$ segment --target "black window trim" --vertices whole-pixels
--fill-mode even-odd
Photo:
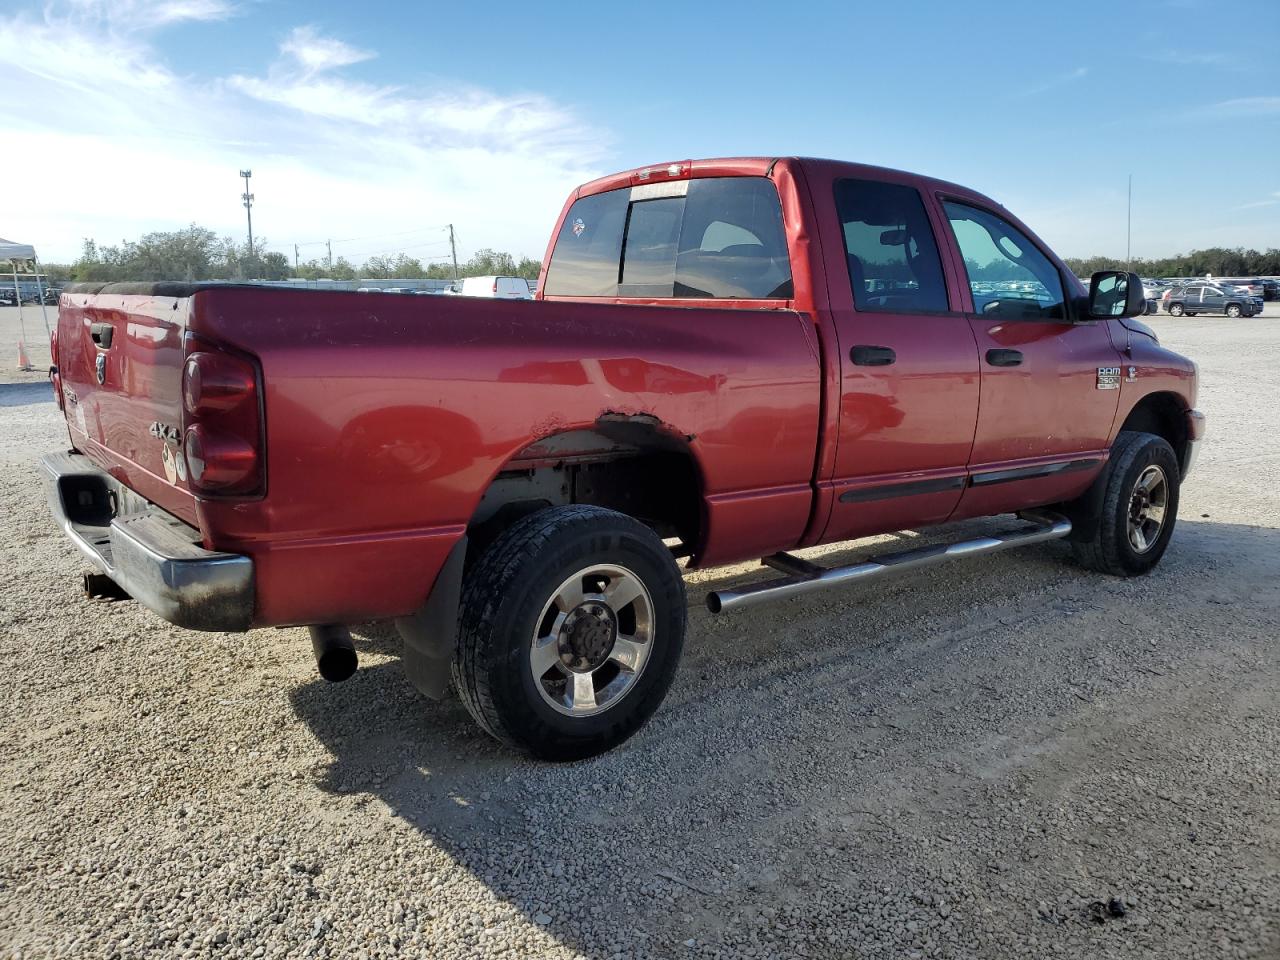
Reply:
[[[1062,267],[1058,265],[1057,258],[1035,237],[1017,224],[1010,221],[1010,216],[1007,211],[1001,212],[969,198],[939,190],[935,195],[947,225],[952,252],[958,254],[959,267],[964,273],[965,287],[968,293],[970,308],[974,306],[972,282],[964,262],[964,257],[944,206],[945,202],[952,202],[984,212],[1005,222],[1024,236],[1028,241],[1054,268],[1062,288],[1065,317],[1059,321],[1029,318],[1001,318],[1006,322],[1029,323],[1050,323],[1077,324],[1081,315],[1086,319],[1099,319],[1089,317],[1087,310],[1087,296],[1083,307],[1071,293],[1072,288],[1066,281]],[[978,318],[982,317],[972,308],[966,315]]]
[[[845,266],[842,272],[849,289],[851,306],[854,313],[867,316],[900,317],[923,316],[956,317],[965,318],[970,314],[963,309],[956,309],[953,302],[953,285],[942,250],[938,244],[937,227],[929,207],[928,196],[913,183],[906,183],[891,179],[852,175],[835,177],[832,182],[833,209],[835,213],[840,241],[840,250],[845,260]],[[849,253],[836,193],[839,186],[843,181],[861,181],[908,188],[915,191],[919,197],[934,238],[948,304],[948,310],[859,310],[853,288],[853,280],[847,265]]]

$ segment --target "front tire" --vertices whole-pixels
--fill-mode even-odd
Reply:
[[[1232,304],[1227,307],[1226,312],[1226,316],[1229,318],[1236,319],[1241,316],[1241,309],[1238,305]]]
[[[1130,577],[1145,574],[1157,565],[1166,550],[1176,522],[1180,483],[1180,469],[1175,453],[1166,440],[1153,434],[1122,430],[1114,444],[1108,468],[1108,475],[1094,534],[1090,540],[1071,544],[1078,562],[1090,569],[1120,577]]]
[[[537,511],[514,524],[488,548],[465,579],[460,613],[458,646],[453,664],[454,680],[463,703],[483,729],[506,744],[547,760],[576,760],[606,751],[633,735],[657,709],[671,684],[680,657],[685,632],[686,602],[683,579],[671,553],[653,531],[626,515],[594,506],[568,506]]]

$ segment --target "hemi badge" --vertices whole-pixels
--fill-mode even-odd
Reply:
[[[1097,379],[1096,386],[1098,390],[1108,390],[1119,389],[1120,383],[1121,371],[1121,367],[1097,367]]]

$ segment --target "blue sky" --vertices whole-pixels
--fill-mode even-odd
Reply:
[[[441,223],[455,222],[463,256],[482,245],[540,257],[557,210],[572,185],[608,171],[687,157],[794,153],[845,158],[914,170],[965,183],[1004,202],[1065,256],[1124,253],[1126,177],[1134,174],[1133,253],[1152,257],[1210,245],[1280,246],[1280,10],[1272,2],[996,3],[757,3],[477,5],[242,0],[53,0],[0,13],[0,128],[6,132],[2,179],[13,187],[0,205],[0,235],[37,244],[47,261],[73,259],[85,235],[105,243],[194,221],[239,237],[244,227],[237,170],[253,168],[255,231],[285,252],[320,257],[325,237],[352,260],[401,250],[430,260],[448,251]]]

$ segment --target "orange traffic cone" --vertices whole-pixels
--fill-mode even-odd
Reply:
[[[32,371],[34,368],[26,352],[24,342],[20,339],[18,342],[18,369],[21,371]]]

